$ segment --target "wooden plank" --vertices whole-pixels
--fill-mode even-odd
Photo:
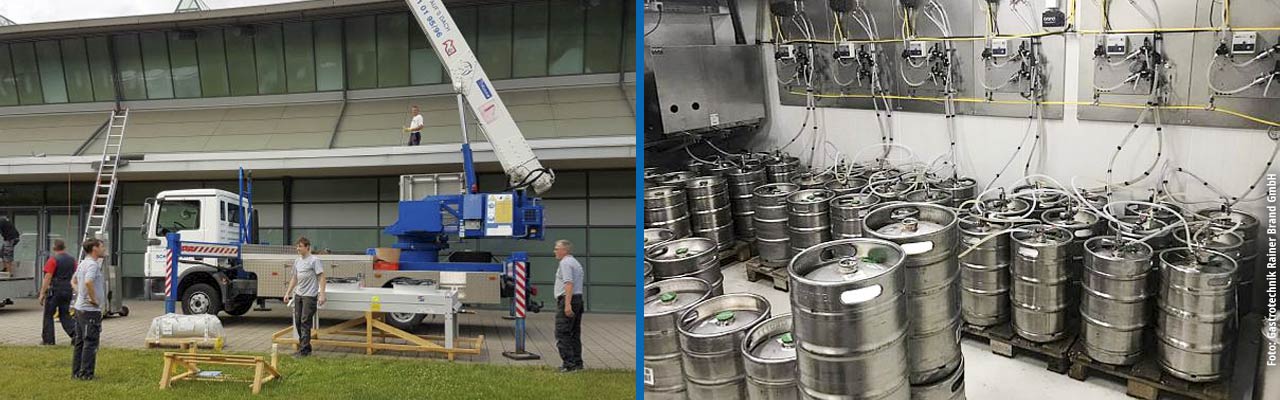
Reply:
[[[163,366],[164,364],[160,385],[160,389],[167,389],[170,383],[170,379],[172,375],[173,361],[173,357],[167,354],[164,357]]]

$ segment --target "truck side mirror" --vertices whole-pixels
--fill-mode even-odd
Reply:
[[[156,201],[154,198],[148,198],[144,201],[143,210],[143,218],[140,224],[140,234],[145,237],[148,233],[148,224],[150,220],[151,212]]]
[[[251,213],[250,222],[250,239],[247,243],[253,244],[257,244],[261,243],[260,233],[259,214],[257,209],[253,209]]]

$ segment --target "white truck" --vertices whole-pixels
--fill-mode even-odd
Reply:
[[[180,257],[176,287],[183,314],[219,314],[242,315],[269,299],[281,299],[285,292],[291,267],[297,256],[294,246],[244,244],[239,258]],[[144,269],[152,293],[163,293],[168,245],[166,233],[179,233],[183,242],[240,243],[240,204],[237,194],[217,189],[165,190],[145,203],[142,231],[147,243]],[[329,278],[363,277],[367,287],[391,287],[393,283],[408,280],[434,280],[444,288],[458,288],[461,302],[473,305],[500,305],[504,292],[509,298],[511,289],[500,272],[461,272],[374,270],[374,256],[361,253],[319,254]],[[441,181],[461,182],[457,174],[403,175],[401,192],[404,197],[430,194]],[[410,329],[420,323],[424,315],[389,313],[388,322],[403,329]],[[251,237],[257,238],[257,224],[251,222]],[[247,210],[251,221],[257,221],[256,210]],[[424,193],[424,182],[434,184]]]

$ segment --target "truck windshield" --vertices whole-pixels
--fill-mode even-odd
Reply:
[[[162,201],[158,213],[156,228],[156,236],[163,236],[168,233],[175,232],[182,230],[190,230],[199,229],[200,221],[200,203],[197,201]]]

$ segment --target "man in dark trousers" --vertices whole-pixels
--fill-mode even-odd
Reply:
[[[311,340],[314,319],[318,305],[325,304],[325,292],[326,282],[322,263],[312,252],[311,244],[307,238],[301,237],[295,242],[295,249],[299,256],[294,263],[290,280],[283,301],[289,304],[293,299],[294,327],[299,339],[298,350],[293,356],[297,357],[305,357],[310,355],[312,349]]]
[[[582,315],[584,311],[583,295],[584,271],[582,265],[571,255],[572,245],[568,240],[559,240],[555,242],[554,255],[560,262],[555,274],[554,293],[557,303],[557,310],[555,326],[555,334],[558,350],[563,363],[559,372],[571,372],[583,369],[581,330]]]
[[[14,254],[16,246],[19,242],[20,237],[20,233],[9,219],[5,217],[0,217],[0,247],[0,263],[2,263],[4,273],[12,274],[13,270]]]
[[[74,338],[74,321],[69,312],[69,308],[72,298],[71,280],[76,270],[76,261],[74,257],[66,253],[65,241],[59,239],[54,239],[52,248],[55,254],[49,258],[44,267],[44,276],[42,285],[38,298],[44,309],[41,345],[55,345],[55,337],[53,317],[57,311],[63,329],[68,336]]]
[[[93,380],[96,366],[96,355],[99,345],[102,317],[102,307],[107,301],[107,290],[105,276],[102,270],[101,262],[105,253],[104,244],[100,239],[90,238],[81,245],[86,255],[76,269],[73,279],[73,286],[76,292],[74,307],[76,311],[76,324],[73,339],[73,379],[86,380]]]
[[[411,108],[411,118],[409,126],[404,127],[402,131],[410,133],[409,134],[408,146],[419,146],[421,138],[421,133],[424,123],[423,116],[421,115],[419,106],[413,105]]]

